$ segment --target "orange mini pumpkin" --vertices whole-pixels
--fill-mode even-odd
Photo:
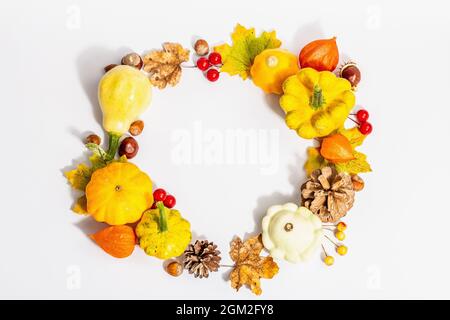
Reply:
[[[134,231],[132,227],[125,225],[119,225],[117,226],[110,226],[90,236],[103,250],[112,256],[118,258],[123,258],[127,257],[133,253],[136,243],[136,239]]]
[[[322,39],[313,41],[306,45],[301,51],[299,55],[299,61],[302,68],[310,67],[318,71],[328,71],[332,72],[336,67],[339,61],[339,53],[338,48],[336,42],[336,37],[329,39]]]
[[[136,165],[126,162],[114,162],[109,164],[105,167],[97,170],[93,173],[91,179],[86,188],[87,208],[88,213],[96,220],[100,222],[105,222],[111,225],[120,225],[135,222],[140,219],[143,213],[146,209],[150,208],[153,202],[152,187],[152,183],[148,175],[140,170]]]

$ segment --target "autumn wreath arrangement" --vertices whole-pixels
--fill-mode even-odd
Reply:
[[[103,116],[103,127],[109,137],[108,149],[102,149],[99,136],[93,134],[86,138],[86,147],[92,152],[88,163],[82,163],[64,174],[71,186],[84,194],[74,202],[72,209],[76,213],[89,215],[95,220],[106,224],[105,228],[90,236],[105,252],[116,258],[129,257],[137,245],[150,256],[167,261],[165,268],[170,275],[179,276],[185,269],[196,278],[206,278],[221,268],[221,253],[212,241],[192,239],[191,225],[175,207],[177,199],[160,188],[153,191],[153,182],[147,174],[130,161],[138,152],[139,146],[135,138],[143,132],[144,122],[139,119],[152,100],[152,86],[162,89],[179,83],[184,67],[196,67],[212,82],[217,81],[222,73],[239,76],[244,80],[249,78],[266,93],[279,95],[279,105],[285,113],[286,125],[304,139],[314,139],[315,145],[307,149],[307,160],[304,167],[309,177],[300,188],[301,197],[297,203],[275,204],[269,208],[261,223],[262,234],[243,240],[236,236],[231,242],[229,255],[233,262],[230,277],[231,286],[237,290],[246,284],[255,294],[261,294],[260,278],[271,279],[279,272],[277,260],[282,259],[294,263],[307,260],[322,250],[324,263],[329,266],[333,265],[334,259],[329,246],[339,255],[345,255],[348,249],[344,244],[346,224],[341,220],[353,206],[356,192],[363,190],[364,182],[359,173],[372,171],[364,153],[356,150],[372,130],[372,126],[368,121],[369,114],[365,109],[355,108],[355,92],[362,75],[355,62],[347,62],[338,68],[339,53],[335,38],[316,40],[309,43],[296,55],[282,48],[275,32],[263,32],[257,36],[253,28],[248,29],[238,24],[231,36],[233,43],[216,46],[211,50],[207,42],[201,38],[194,45],[195,56],[191,58],[190,51],[177,43],[165,43],[161,50],[155,50],[142,57],[134,52],[123,57],[120,64],[107,66],[98,86],[98,97]],[[347,129],[344,124],[348,118],[356,124]],[[186,65],[192,58],[194,66]],[[262,255],[264,248],[268,254]]]

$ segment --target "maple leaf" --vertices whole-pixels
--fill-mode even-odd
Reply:
[[[231,287],[238,290],[244,285],[248,285],[253,293],[257,295],[261,295],[262,291],[260,285],[260,278],[271,279],[278,273],[279,269],[278,265],[274,262],[272,257],[269,256],[265,257],[260,256],[263,246],[260,235],[247,239],[244,243],[238,236],[230,243],[230,257],[235,263],[234,268],[230,275]]]
[[[150,73],[150,81],[152,84],[160,89],[164,89],[167,85],[175,86],[179,81],[181,77],[182,71],[180,64],[189,60],[189,50],[184,48],[179,43],[163,43],[163,50],[155,50],[151,52],[143,57],[144,69],[145,71]]]
[[[276,38],[276,32],[263,32],[257,37],[256,37],[254,28],[248,29],[239,24],[237,24],[231,36],[232,40],[232,45],[226,44],[221,45],[214,48],[215,51],[221,54],[223,63],[221,71],[230,74],[231,76],[238,75],[243,79],[247,79],[250,74],[250,69],[253,63],[255,57],[263,51],[267,49],[277,48],[281,46],[281,41]]]
[[[343,128],[339,130],[339,133],[346,137],[349,141],[351,145],[354,149],[362,144],[366,137],[367,136],[363,134],[359,131],[358,127],[354,127],[350,129],[345,129]]]
[[[346,172],[350,174],[355,174],[367,172],[371,172],[372,170],[369,163],[368,163],[366,159],[367,157],[365,154],[360,152],[354,151],[354,153],[355,159],[348,161],[349,162],[339,163],[335,164],[335,167],[338,172]]]
[[[320,169],[328,165],[328,161],[322,157],[318,149],[318,148],[313,147],[309,147],[307,150],[307,159],[304,165],[304,168],[308,175],[309,175],[314,171],[318,169]]]
[[[80,197],[79,197],[71,208],[73,212],[78,213],[76,214],[84,215],[88,214],[87,209],[87,199],[85,195],[84,195]]]
[[[64,174],[72,187],[72,188],[83,191],[85,190],[86,186],[90,180],[92,172],[92,169],[85,164],[81,162],[75,169],[65,172]]]

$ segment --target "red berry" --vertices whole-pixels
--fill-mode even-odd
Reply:
[[[212,52],[209,56],[208,58],[209,62],[213,65],[218,65],[222,63],[222,58],[220,53],[216,52]]]
[[[358,121],[358,122],[362,123],[367,121],[369,117],[369,112],[363,108],[356,113],[356,117]]]
[[[206,71],[210,66],[210,62],[204,57],[202,57],[197,60],[197,67],[202,71]]]
[[[213,68],[208,70],[206,76],[209,81],[214,82],[218,80],[219,76],[219,71],[216,69]]]
[[[359,130],[362,134],[367,135],[371,133],[373,128],[371,124],[368,122],[364,122],[360,124]]]
[[[163,203],[165,207],[169,208],[173,208],[175,206],[176,202],[176,201],[175,197],[171,195],[167,195],[166,198],[165,198]]]
[[[153,192],[154,201],[156,202],[159,201],[164,201],[165,197],[166,199],[167,194],[165,190],[161,188],[157,189]]]

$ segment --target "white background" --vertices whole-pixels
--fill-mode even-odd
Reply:
[[[263,299],[354,298],[450,298],[448,232],[450,225],[449,193],[450,79],[450,15],[447,1],[206,1],[202,2],[144,1],[2,1],[0,5],[0,100],[2,133],[1,154],[0,298],[146,298],[170,299],[255,298],[245,287],[236,293],[225,280],[227,268],[205,280],[194,279],[186,274],[177,279],[166,275],[159,260],[146,256],[138,247],[129,259],[117,260],[104,253],[86,236],[103,226],[70,212],[74,196],[61,172],[86,158],[81,139],[89,132],[102,133],[96,97],[96,84],[105,65],[116,62],[128,51],[144,52],[157,47],[164,41],[177,41],[189,47],[195,36],[202,36],[214,44],[226,41],[237,22],[263,30],[276,29],[284,47],[296,53],[308,42],[317,38],[337,36],[341,56],[357,60],[364,77],[357,93],[357,103],[370,111],[374,131],[360,150],[368,154],[374,173],[364,175],[366,189],[357,195],[356,204],[345,220],[349,226],[347,234],[348,256],[338,259],[332,268],[325,267],[318,254],[310,263],[294,265],[280,262],[280,273],[272,280],[262,280]],[[223,253],[223,263],[229,263],[228,244],[234,235],[244,236],[258,231],[261,218],[269,205],[299,200],[299,186],[306,179],[302,167],[310,141],[300,139],[285,126],[275,99],[266,96],[250,82],[223,75],[217,83],[211,84],[196,69],[185,69],[179,86],[161,91],[155,89],[152,105],[143,117],[147,127],[138,139],[141,149],[135,161],[155,182],[176,195],[179,209],[191,222],[195,238],[206,238],[217,243]],[[193,135],[195,123],[200,124],[204,132],[234,130],[276,130],[278,137],[274,146],[276,170],[269,175],[263,173],[261,164],[177,164],[172,155],[175,145],[174,134],[183,130]]]

